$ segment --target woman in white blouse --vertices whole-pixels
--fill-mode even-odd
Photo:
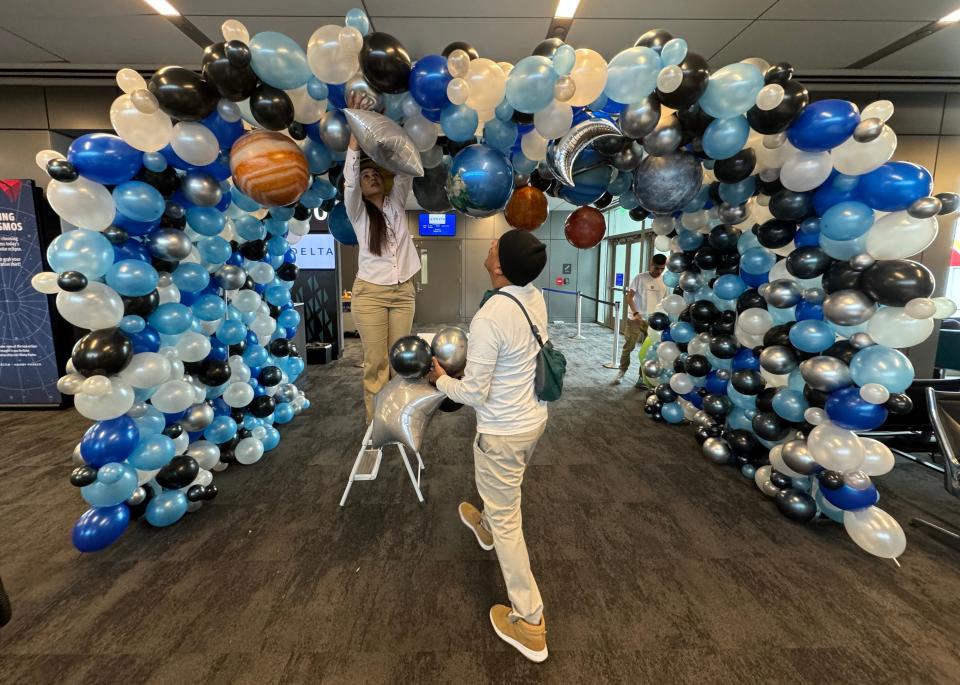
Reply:
[[[348,217],[355,230],[359,246],[359,267],[353,287],[352,314],[361,338],[364,360],[363,385],[367,423],[372,420],[373,396],[388,382],[390,375],[388,351],[396,340],[410,334],[415,310],[415,289],[413,278],[422,266],[406,224],[405,203],[412,184],[412,177],[397,174],[392,180],[392,189],[387,175],[369,159],[362,159],[359,143],[352,134],[344,163],[344,201]],[[370,99],[352,96],[347,106],[358,109],[370,109]]]

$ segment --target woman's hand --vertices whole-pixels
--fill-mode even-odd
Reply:
[[[348,108],[353,109],[371,111],[375,103],[374,100],[367,96],[354,91],[348,95],[346,104]],[[351,131],[349,146],[353,151],[360,151],[360,145]]]

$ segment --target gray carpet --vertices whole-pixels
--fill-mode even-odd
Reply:
[[[346,510],[336,507],[363,430],[357,342],[350,342],[343,361],[309,368],[305,384],[314,406],[283,430],[282,445],[253,467],[234,466],[217,477],[221,497],[168,530],[137,523],[113,547],[96,555],[79,556],[69,543],[69,529],[85,506],[67,480],[71,451],[88,423],[73,412],[5,412],[0,415],[0,572],[14,603],[14,622],[0,630],[0,683],[482,683],[530,681],[556,683],[947,683],[960,681],[960,552],[911,527],[902,568],[862,553],[835,523],[791,524],[738,472],[703,461],[689,427],[667,427],[642,417],[640,395],[629,385],[609,387],[610,333],[593,326],[584,341],[565,340],[562,326],[552,332],[571,362],[564,398],[556,405],[524,485],[525,532],[546,608],[550,659],[537,667],[497,640],[487,621],[488,607],[506,598],[494,553],[482,552],[455,515],[459,500],[478,501],[473,488],[470,445],[475,421],[470,409],[435,416],[424,442],[426,506],[418,505],[398,459],[389,454],[376,481],[356,484]],[[939,480],[914,465],[903,464],[880,480],[881,504],[906,526],[912,515],[938,516],[960,528],[960,502],[946,495]]]

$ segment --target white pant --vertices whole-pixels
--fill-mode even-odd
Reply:
[[[534,625],[540,623],[543,610],[542,600],[532,572],[522,529],[521,502],[521,487],[524,473],[536,446],[545,429],[545,424],[532,431],[508,436],[490,435],[478,433],[474,442],[475,478],[478,491],[484,503],[483,512],[484,525],[493,535],[495,547],[513,611],[511,615]]]

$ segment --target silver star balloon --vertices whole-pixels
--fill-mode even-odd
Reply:
[[[574,126],[558,141],[550,146],[548,150],[547,161],[549,167],[555,176],[568,186],[574,186],[573,173],[574,164],[581,152],[597,138],[619,136],[623,135],[617,125],[608,119],[600,118],[592,118],[584,121]]]
[[[423,177],[424,171],[419,150],[401,126],[384,115],[375,112],[353,109],[344,109],[343,112],[350,128],[364,152],[378,165],[391,172],[416,177]]]
[[[376,449],[392,443],[399,443],[416,452],[420,451],[423,434],[432,415],[444,400],[446,396],[424,380],[409,380],[397,375],[374,397],[374,413],[370,447]]]

